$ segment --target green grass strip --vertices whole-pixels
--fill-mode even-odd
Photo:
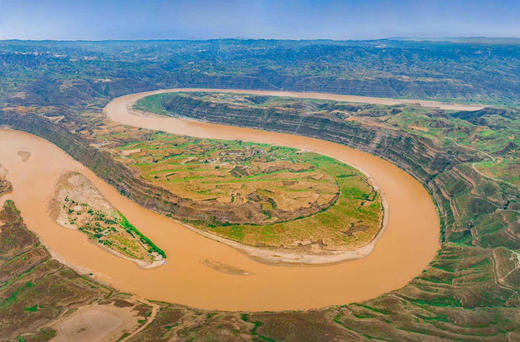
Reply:
[[[164,258],[166,259],[166,255],[165,252],[156,245],[148,238],[143,234],[134,226],[132,225],[122,213],[119,213],[121,220],[120,225],[126,230],[130,230],[139,236],[141,240],[151,247],[151,249],[159,254]]]

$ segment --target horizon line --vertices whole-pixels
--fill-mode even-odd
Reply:
[[[351,42],[390,41],[410,40],[415,41],[444,41],[468,39],[511,40],[520,40],[520,36],[442,36],[434,37],[412,36],[398,36],[396,37],[390,37],[363,39],[346,39],[324,38],[304,38],[300,39],[280,38],[259,38],[237,37],[207,38],[148,38],[126,39],[33,39],[11,38],[0,39],[0,42],[18,41],[23,42],[122,42],[155,41],[190,41],[194,42],[213,41],[292,41],[296,42],[315,41]]]

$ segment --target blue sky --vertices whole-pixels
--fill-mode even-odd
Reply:
[[[156,0],[0,0],[0,39],[87,39],[91,40],[114,39],[185,39],[240,38],[312,39],[319,38],[342,39],[368,39],[392,37],[452,37],[459,36],[520,37],[520,0],[350,0],[293,1],[277,0],[244,0],[240,1]]]

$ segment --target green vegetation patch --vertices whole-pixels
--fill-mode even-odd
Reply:
[[[161,114],[167,114],[167,112],[163,107],[161,101],[161,97],[159,96],[155,96],[151,95],[153,96],[148,96],[143,98],[138,101],[137,102],[134,108],[138,110],[151,112]]]
[[[133,225],[130,223],[124,215],[120,213],[121,220],[119,223],[125,230],[130,231],[131,231],[137,235],[142,243],[148,245],[149,247],[148,252],[150,253],[154,252],[160,255],[164,258],[166,258],[166,256],[165,252],[156,245]]]
[[[124,215],[118,212],[111,215],[99,210],[95,210],[90,206],[84,203],[79,203],[67,197],[62,205],[69,221],[69,224],[75,225],[79,225],[79,230],[87,235],[91,240],[95,240],[97,243],[133,259],[152,262],[157,259],[153,254],[158,254],[163,258],[167,258],[164,252],[148,238],[130,223]]]

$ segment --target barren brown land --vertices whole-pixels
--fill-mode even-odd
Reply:
[[[363,259],[323,266],[290,267],[258,263],[235,249],[207,238],[166,217],[147,210],[129,200],[53,144],[29,134],[6,130],[0,131],[0,157],[15,190],[10,196],[20,209],[27,225],[38,234],[55,256],[80,270],[89,270],[99,279],[109,283],[115,287],[147,298],[167,301],[205,308],[229,310],[277,310],[313,308],[364,300],[404,286],[430,262],[439,246],[439,219],[429,194],[417,180],[391,163],[374,156],[331,142],[291,135],[169,118],[138,116],[127,111],[134,101],[151,93],[144,93],[117,98],[105,108],[110,119],[124,124],[199,137],[249,141],[294,147],[327,155],[354,166],[371,176],[388,204],[388,225],[371,254]],[[90,180],[107,200],[153,241],[157,242],[169,257],[166,265],[152,270],[143,270],[133,263],[111,254],[89,242],[85,235],[77,231],[63,229],[50,217],[45,204],[54,196],[54,186],[61,175],[71,171],[80,172]],[[20,150],[31,152],[31,157],[24,162],[16,153]]]
[[[136,330],[138,324],[136,314],[129,307],[119,307],[112,305],[88,305],[80,308],[69,316],[63,317],[54,322],[52,328],[58,332],[52,341],[58,342],[66,342],[70,341],[81,342],[93,342],[112,341],[116,340],[126,332]]]

